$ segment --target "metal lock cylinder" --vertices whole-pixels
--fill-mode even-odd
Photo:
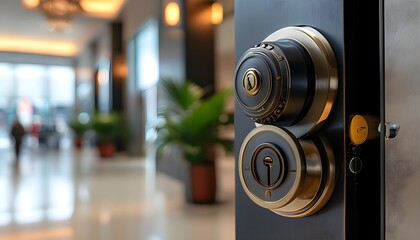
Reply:
[[[269,36],[263,41],[245,52],[238,62],[236,70],[235,85],[235,96],[238,103],[245,114],[258,124],[267,124],[285,127],[297,137],[313,132],[325,121],[331,110],[335,98],[337,87],[337,75],[336,60],[331,47],[326,39],[315,29],[308,27],[288,27],[279,30]]]

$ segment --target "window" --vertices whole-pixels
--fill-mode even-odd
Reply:
[[[156,85],[159,79],[159,40],[158,25],[156,20],[149,20],[140,31],[135,38],[136,58],[136,74],[137,86],[139,90],[144,90],[153,86]]]
[[[75,76],[74,69],[69,66],[57,66],[29,64],[0,63],[0,99],[0,110],[7,113],[7,119],[9,123],[15,118],[18,111],[23,124],[27,126],[31,124],[33,120],[33,116],[37,115],[43,118],[53,118],[58,109],[63,110],[69,115],[69,109],[73,108],[75,100]]]
[[[49,81],[49,99],[51,104],[55,106],[70,106],[74,105],[75,97],[75,75],[73,69],[68,67],[60,66],[53,67],[49,67],[47,72]]]
[[[8,100],[13,96],[14,89],[14,71],[13,66],[12,64],[0,63],[0,109],[2,109],[6,108],[8,104]]]

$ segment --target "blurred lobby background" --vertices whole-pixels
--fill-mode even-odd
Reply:
[[[201,86],[211,86],[214,93],[233,84],[234,64],[234,0],[54,0],[2,0],[0,4],[0,239],[32,240],[51,239],[140,239],[151,240],[180,239],[235,239],[234,206],[234,155],[222,153],[217,155],[217,200],[215,204],[193,204],[186,201],[183,182],[187,169],[186,164],[171,156],[157,159],[152,146],[156,135],[153,127],[156,123],[158,105],[161,104],[157,85],[160,79],[172,79],[179,82],[189,79]],[[102,158],[95,146],[96,137],[93,131],[85,131],[79,148],[74,141],[76,134],[69,124],[74,120],[90,121],[98,114],[118,113],[122,120],[121,124],[122,134],[118,139],[116,152],[110,157]],[[13,149],[14,141],[9,134],[15,118],[21,122],[26,131],[23,141],[18,163]],[[178,4],[179,12],[169,16],[167,7],[172,1]],[[218,8],[221,19],[212,19]],[[233,110],[233,102],[227,106]]]

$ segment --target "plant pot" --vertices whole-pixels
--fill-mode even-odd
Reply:
[[[116,147],[114,143],[98,143],[97,146],[98,152],[99,150],[99,155],[104,158],[111,157],[113,156],[116,150]]]
[[[78,136],[76,138],[75,136],[74,142],[75,146],[77,149],[81,149],[82,143],[82,137]]]
[[[205,203],[207,204],[216,202],[216,177],[215,162],[205,164],[192,164],[190,167],[190,177],[191,183],[190,181],[191,191],[191,201],[194,203]]]

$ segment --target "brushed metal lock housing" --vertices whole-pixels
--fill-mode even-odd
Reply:
[[[310,139],[297,139],[292,133],[285,129],[270,125],[263,125],[252,130],[244,140],[239,153],[238,168],[240,181],[243,188],[250,199],[258,205],[268,209],[280,215],[288,217],[304,217],[313,214],[321,209],[330,197],[334,189],[336,176],[334,155],[329,144],[325,138],[314,136]]]
[[[235,97],[244,113],[258,124],[265,124],[285,127],[297,137],[303,136],[316,130],[327,118],[332,108],[336,93],[338,83],[336,61],[332,48],[322,34],[310,27],[287,27],[274,32],[260,43],[246,51],[238,62],[236,70],[235,85]]]

